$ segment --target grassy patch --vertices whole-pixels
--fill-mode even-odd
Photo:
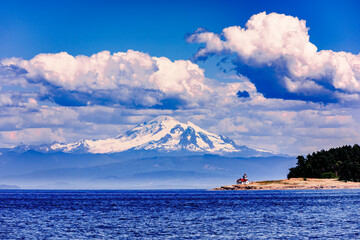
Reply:
[[[272,180],[268,181],[260,181],[256,183],[262,185],[277,184],[282,184],[282,180]]]

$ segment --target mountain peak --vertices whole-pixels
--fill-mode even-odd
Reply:
[[[167,115],[161,115],[155,118],[150,121],[149,122],[149,123],[160,122],[169,122],[174,121],[178,122],[175,118]]]
[[[131,150],[153,151],[166,152],[175,152],[184,151],[197,153],[224,154],[239,154],[249,156],[256,156],[273,155],[271,152],[261,151],[243,146],[239,146],[232,140],[223,136],[214,134],[204,130],[198,126],[190,122],[182,123],[170,116],[163,115],[155,118],[149,121],[139,125],[128,131],[114,138],[110,138],[101,140],[82,140],[74,143],[64,144],[58,143],[50,145],[48,151],[76,152],[79,153],[83,152],[96,153],[113,153]]]

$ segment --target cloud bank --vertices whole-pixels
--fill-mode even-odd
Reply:
[[[244,28],[237,26],[226,28],[219,34],[200,29],[188,37],[187,42],[206,44],[196,53],[195,58],[204,60],[212,55],[228,58],[233,57],[234,70],[219,74],[217,79],[207,79],[205,70],[196,63],[186,60],[173,61],[165,57],[155,57],[143,52],[131,50],[115,53],[104,51],[88,56],[73,56],[65,52],[52,54],[42,53],[29,60],[18,58],[1,59],[0,67],[0,147],[9,147],[22,143],[29,144],[49,143],[54,141],[73,142],[82,139],[100,139],[116,136],[138,124],[160,115],[171,115],[181,121],[191,121],[207,130],[233,138],[237,143],[285,153],[298,154],[344,144],[354,144],[360,140],[360,133],[357,122],[360,117],[359,104],[359,55],[344,52],[320,51],[311,43],[305,21],[295,17],[272,13],[260,13],[252,17]]]
[[[224,90],[231,91],[235,97],[238,84],[224,84],[205,78],[204,71],[197,65],[187,60],[172,61],[165,57],[152,57],[148,54],[132,50],[111,54],[107,51],[100,52],[91,56],[72,56],[65,52],[54,54],[39,54],[29,61],[17,58],[3,59],[1,63],[3,67],[15,69],[25,78],[29,84],[38,84],[41,88],[41,99],[49,100],[64,106],[109,105],[121,105],[133,107],[172,108],[200,106],[211,99],[225,97]]]

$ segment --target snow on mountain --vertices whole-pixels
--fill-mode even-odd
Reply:
[[[153,150],[163,152],[186,151],[203,153],[222,154],[246,152],[253,156],[266,154],[273,155],[270,151],[254,149],[243,146],[239,146],[232,140],[226,137],[207,132],[191,122],[185,123],[178,122],[175,118],[167,116],[160,116],[150,121],[139,125],[123,134],[116,137],[102,140],[82,140],[71,144],[56,143],[48,146],[48,151],[60,151],[69,153],[78,152],[101,153],[115,153],[130,150]]]

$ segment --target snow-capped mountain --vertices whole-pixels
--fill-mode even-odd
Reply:
[[[77,152],[84,153],[116,153],[131,150],[153,150],[161,152],[173,152],[184,151],[202,153],[220,154],[221,155],[235,153],[246,153],[245,155],[257,156],[274,155],[270,151],[251,148],[244,146],[239,146],[232,140],[226,137],[207,132],[194,124],[190,122],[185,124],[178,121],[172,117],[166,116],[160,116],[150,121],[141,124],[119,136],[102,140],[82,140],[71,144],[56,143],[46,146],[27,146],[27,149],[32,149],[44,152],[60,152],[73,153]]]
[[[48,188],[113,189],[180,188],[208,188],[232,182],[245,172],[255,180],[274,179],[286,176],[288,169],[296,163],[296,159],[273,153],[269,151],[240,146],[227,137],[210,133],[191,123],[182,123],[171,117],[161,116],[138,126],[116,137],[102,140],[83,140],[73,143],[56,143],[37,145],[21,145],[14,148],[6,148],[0,149],[0,180],[2,184],[15,185],[26,188]]]

